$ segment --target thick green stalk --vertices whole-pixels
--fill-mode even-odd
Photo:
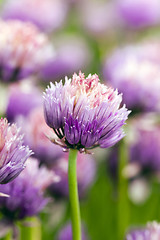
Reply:
[[[81,240],[81,225],[80,216],[79,199],[78,194],[77,175],[77,155],[78,151],[76,150],[70,149],[69,156],[68,176],[69,188],[69,194],[71,210],[72,229],[72,235],[73,235],[72,239],[75,240]]]
[[[128,151],[127,146],[124,140],[122,140],[119,147],[119,169],[118,173],[119,177],[118,186],[118,208],[118,240],[122,240],[124,239],[124,235],[129,225],[129,207],[128,190],[128,181],[126,177],[124,177],[123,172],[124,167],[125,167],[128,162]]]
[[[20,230],[20,239],[23,240],[41,240],[41,224],[38,218],[34,217],[30,218],[28,218],[28,226],[22,225],[21,223]]]
[[[3,240],[12,240],[13,239],[12,236],[12,231],[11,231],[7,233],[5,237],[1,238]]]

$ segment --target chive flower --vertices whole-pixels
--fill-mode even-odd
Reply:
[[[104,65],[104,76],[105,80],[115,88],[118,88],[123,94],[123,99],[127,107],[132,109],[136,111],[149,111],[160,112],[160,94],[159,96],[160,88],[160,80],[159,82],[160,75],[160,71],[159,67],[160,61],[159,54],[156,53],[160,51],[160,45],[158,39],[151,39],[138,44],[131,44],[119,49],[117,49],[108,57],[107,55]]]
[[[68,6],[69,8],[67,1],[63,0],[20,0],[22,1],[17,0],[11,1],[13,0],[6,0],[3,6],[2,13],[3,20],[4,19],[17,19],[24,22],[31,22],[38,27],[41,31],[48,32],[54,31],[62,27],[66,19],[68,11]]]
[[[160,22],[160,16],[159,12],[160,4],[159,0],[146,0],[148,1],[142,0],[133,0],[135,1],[127,0],[116,0],[115,3],[117,11],[117,14],[122,22],[126,27],[134,29],[138,29],[145,28],[158,25]]]
[[[6,82],[19,80],[27,77],[31,75],[39,72],[44,63],[54,55],[54,51],[53,48],[45,34],[41,33],[33,24],[26,22],[27,23],[16,20],[4,21],[0,20],[0,43],[1,41],[0,50],[0,77],[2,81]]]
[[[9,122],[12,122],[17,120],[18,116],[28,116],[29,113],[34,109],[42,105],[42,99],[41,92],[39,88],[32,84],[31,85],[32,78],[30,79],[27,78],[27,79],[17,83],[11,84],[8,89],[8,95],[6,111],[6,115]]]
[[[139,115],[135,116],[129,123],[128,133],[127,137],[128,151],[129,157],[128,168],[125,169],[133,169],[131,170],[126,170],[128,178],[132,178],[140,176],[148,179],[152,176],[158,176],[160,172],[160,127],[159,116],[154,113],[148,113]],[[110,153],[109,157],[107,158],[109,165],[111,175],[116,179],[118,176],[118,149],[116,145]],[[134,172],[133,167],[135,170]]]
[[[124,104],[121,108],[122,95],[117,93],[118,91],[101,84],[98,75],[89,75],[85,78],[84,74],[80,72],[79,75],[75,74],[73,75],[72,79],[65,78],[65,83],[60,82],[55,84],[51,83],[44,94],[44,112],[47,125],[52,128],[58,137],[56,138],[49,137],[51,141],[61,146],[66,150],[70,148],[79,150],[81,152],[85,152],[96,147],[107,148],[112,146],[125,136],[124,132],[122,128],[129,113]]]
[[[52,182],[58,180],[54,173],[49,171],[44,167],[39,168],[39,163],[37,159],[31,158],[27,161],[25,170],[13,181],[5,185],[0,185],[0,191],[10,196],[8,198],[4,197],[0,197],[0,208],[2,215],[4,218],[14,222],[14,221],[23,219],[26,217],[30,217],[35,215],[39,213],[44,207],[48,202],[49,199],[44,197],[44,192],[48,185]]]
[[[9,125],[7,119],[0,118],[0,123],[0,183],[2,184],[10,182],[12,180],[18,176],[25,167],[25,163],[27,159],[32,153],[32,151],[27,147],[23,145],[23,137],[20,133],[20,129],[17,128],[15,124]]]
[[[133,230],[129,233],[127,234],[126,239],[127,240],[156,240],[160,239],[160,224],[158,224],[158,223],[154,221],[155,222],[148,223],[146,227],[146,228],[141,229],[137,229]]]

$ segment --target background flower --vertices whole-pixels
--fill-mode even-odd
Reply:
[[[91,54],[89,47],[87,43],[81,35],[80,36],[76,36],[73,34],[68,35],[64,34],[66,35],[62,35],[56,39],[55,37],[54,40],[54,45],[56,49],[56,56],[52,58],[54,59],[49,59],[44,66],[42,70],[42,77],[45,81],[49,81],[58,80],[62,78],[67,75],[71,75],[72,73],[77,71],[80,69],[87,69],[87,68],[90,64],[92,55]]]
[[[160,236],[160,225],[156,222],[151,222],[153,223],[148,223],[146,227],[147,228],[141,229],[139,229],[131,231],[126,237],[126,240],[139,240],[137,239],[150,240],[155,239],[155,240],[157,239],[158,240]]]
[[[0,123],[0,183],[6,183],[12,180],[18,176],[24,168],[25,167],[25,163],[27,159],[32,153],[32,151],[27,147],[23,145],[23,137],[20,133],[20,129],[17,128],[15,124],[9,125],[7,119],[0,118]]]
[[[86,1],[79,1],[78,9],[80,9],[80,23],[81,21],[85,30],[86,31],[93,35],[97,38],[101,38],[106,36],[109,37],[112,33],[112,32],[117,30],[120,24],[119,17],[117,13],[116,12],[114,1],[99,1],[95,0],[93,1],[90,0]]]
[[[49,42],[47,38],[43,33],[39,32],[35,26],[30,23],[24,23],[20,21],[4,21],[0,20],[0,43],[1,41],[0,50],[0,64],[1,70],[0,72],[2,81],[13,81],[21,79],[31,75],[38,72],[45,62],[49,59],[55,54],[52,46]]]
[[[151,176],[155,177],[155,173],[158,174],[160,170],[160,133],[159,116],[153,113],[139,115],[129,122],[128,136],[127,134],[126,139],[128,145],[129,163],[130,167],[126,168],[126,176],[130,178],[135,177],[139,175],[148,176],[153,175]],[[113,177],[117,177],[116,173],[118,168],[118,148],[117,146],[111,150],[109,160],[109,164]]]
[[[110,57],[106,59],[104,66],[104,76],[107,82],[114,87],[119,89],[123,94],[124,101],[129,108],[134,108],[140,109],[144,111],[160,111],[159,98],[160,83],[159,58],[157,53],[160,49],[159,43],[154,41],[150,41],[139,44],[129,45],[124,47],[116,50],[112,53]]]
[[[49,184],[53,181],[57,180],[53,174],[43,167],[39,169],[38,165],[38,161],[36,159],[30,158],[32,159],[28,160],[27,165],[25,169],[20,176],[10,183],[6,184],[5,187],[2,185],[0,185],[0,191],[5,193],[9,195],[10,197],[9,198],[3,197],[0,198],[0,208],[2,213],[4,217],[10,219],[8,220],[14,221],[20,219],[24,219],[25,217],[32,216],[37,214],[41,211],[48,201],[48,199],[43,196],[44,191]]]
[[[137,28],[145,27],[158,24],[159,22],[160,24],[160,2],[157,0],[147,0],[149,1],[141,0],[137,0],[133,1],[129,0],[117,0],[114,2],[116,2],[119,15],[127,26]]]
[[[30,112],[33,109],[39,106],[41,106],[43,101],[42,96],[40,89],[39,89],[31,83],[32,79],[28,79],[26,80],[21,81],[23,82],[16,83],[10,86],[8,90],[8,96],[7,107],[6,112],[7,118],[10,122],[15,121],[18,116],[20,115],[27,116]],[[17,93],[18,91],[18,95]]]
[[[68,7],[66,3],[66,1],[62,0],[32,0],[21,0],[23,1],[14,0],[16,1],[8,0],[5,5],[3,10],[2,11],[2,15],[4,19],[14,19],[23,21],[27,22],[29,21],[33,23],[43,31],[49,32],[55,30],[63,25],[67,15]]]
[[[150,171],[156,171],[156,172],[160,171],[160,130],[159,119],[158,115],[152,114],[147,114],[139,117],[132,122],[131,131],[128,137],[130,137],[130,141],[131,161],[132,161],[136,162],[141,165],[144,169],[148,169]]]

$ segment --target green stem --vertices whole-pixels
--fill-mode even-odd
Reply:
[[[123,170],[126,165],[128,161],[128,151],[127,146],[124,140],[122,140],[119,147],[119,181],[118,188],[119,192],[118,203],[118,239],[120,240],[124,239],[125,232],[128,227],[129,223],[129,207],[128,190],[128,182],[127,178],[125,178],[123,174]]]
[[[20,229],[20,239],[23,240],[41,240],[41,225],[39,219],[35,217],[33,217],[29,219],[28,218],[28,222],[29,226],[24,226],[26,225],[21,224]]]
[[[77,166],[76,168],[77,162],[77,155],[78,151],[76,150],[70,149],[69,156],[68,176],[69,188],[69,194],[71,210],[72,229],[72,239],[75,240],[81,240],[81,226],[80,216],[79,199],[78,194],[77,175]]]
[[[12,240],[12,232],[10,230],[10,232],[6,234],[6,236],[1,239],[3,240]]]

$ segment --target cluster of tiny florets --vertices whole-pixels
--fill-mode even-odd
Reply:
[[[12,180],[17,176],[18,176],[20,172],[24,169],[26,160],[32,153],[32,151],[27,147],[23,145],[23,137],[20,133],[20,129],[16,127],[16,125],[15,124],[9,125],[7,119],[0,118],[0,123],[0,183],[6,183]]]
[[[79,75],[75,74],[73,75],[72,79],[65,78],[65,83],[60,82],[55,84],[51,83],[44,94],[44,110],[46,122],[55,132],[58,138],[58,139],[51,138],[51,141],[60,145],[65,149],[74,148],[83,151],[99,146],[103,148],[112,146],[124,136],[124,132],[121,128],[128,116],[129,112],[124,106],[120,109],[120,104],[122,100],[122,96],[117,94],[118,92],[100,83],[98,76],[96,74],[92,76],[91,73],[86,79],[84,74],[80,72]]]

